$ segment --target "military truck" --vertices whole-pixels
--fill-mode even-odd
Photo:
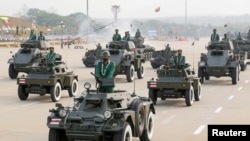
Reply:
[[[168,69],[163,66],[162,66],[158,69],[157,70],[157,77],[147,81],[148,95],[148,97],[152,99],[153,103],[156,104],[157,102],[157,98],[161,98],[161,100],[165,100],[168,98],[172,98],[170,99],[177,98],[184,98],[185,100],[186,106],[192,106],[192,105],[195,99],[195,101],[200,101],[201,97],[201,84],[199,79],[195,73],[195,72],[190,69],[190,65],[188,64],[184,64],[186,65],[177,65],[179,66],[171,65]]]
[[[82,59],[83,64],[87,67],[93,67],[95,66],[97,61],[100,59],[101,59],[102,55],[102,51],[103,53],[104,49],[103,50],[100,44],[95,45],[98,47],[96,49],[86,50],[84,57]]]
[[[227,42],[223,41],[218,41],[220,42],[209,42],[209,43],[207,47],[207,53],[201,53],[200,61],[198,63],[198,76],[200,79],[201,83],[204,83],[204,77],[205,79],[205,80],[209,80],[211,75],[217,78],[224,77],[230,77],[232,80],[232,84],[237,84],[237,83],[239,79],[239,61],[237,56],[233,54],[232,46],[233,48],[233,46],[231,41]]]
[[[42,96],[46,94],[50,94],[51,99],[54,103],[60,100],[62,94],[62,90],[68,90],[68,93],[70,97],[72,97],[76,95],[78,90],[78,76],[68,69],[65,63],[61,61],[57,61],[55,62],[55,66],[51,67],[51,62],[46,62],[45,60],[45,63],[34,64],[31,66],[29,66],[30,71],[28,75],[23,75],[17,78],[18,90],[18,96],[20,100],[25,100],[28,98],[29,94],[38,94]]]
[[[32,64],[40,62],[43,57],[48,53],[49,43],[46,41],[31,40],[27,40],[27,41],[21,44],[21,48],[8,60],[9,66],[8,72],[11,79],[16,79],[18,75],[19,72],[28,73],[29,73],[30,69],[31,68],[26,66],[31,66]],[[61,55],[57,54],[57,60],[61,60]]]
[[[151,141],[153,136],[154,126],[154,119],[155,109],[153,103],[149,98],[145,97],[141,97],[135,94],[136,93],[131,93],[125,90],[116,90],[112,93],[101,93],[95,89],[91,89],[91,85],[88,81],[84,85],[85,89],[80,96],[74,98],[74,102],[73,106],[64,106],[60,103],[56,103],[56,108],[51,109],[49,110],[51,114],[47,117],[47,125],[49,129],[49,136],[48,134],[49,141],[66,141],[81,140],[104,141],[123,141],[127,140],[132,141],[132,137],[138,137],[142,141]],[[105,77],[102,82],[102,86],[108,86],[106,87],[115,86],[114,81],[105,80]]]
[[[156,69],[163,65],[167,62],[172,62],[170,61],[174,58],[173,57],[177,55],[177,51],[175,50],[171,50],[167,51],[164,49],[162,50],[155,50],[157,51],[153,52],[152,57],[150,60],[151,65],[153,69]]]
[[[140,54],[139,54],[136,52],[134,43],[131,41],[112,41],[114,42],[110,42],[107,46],[107,50],[111,53],[110,60],[115,63],[115,70],[114,77],[118,75],[126,75],[126,78],[128,82],[130,82],[134,81],[135,76],[134,75],[135,72],[137,72],[137,76],[140,80],[141,79],[144,77],[145,72],[144,67],[145,59],[144,55]]]
[[[155,51],[155,47],[153,47],[149,45],[145,45],[144,42],[144,37],[140,37],[136,38],[135,37],[131,37],[131,38],[130,40],[134,42],[137,52],[137,53],[142,54],[144,55],[145,59],[145,61],[150,61],[150,60],[152,57],[152,55]]]

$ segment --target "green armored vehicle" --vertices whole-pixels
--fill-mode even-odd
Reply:
[[[16,79],[18,75],[19,72],[29,73],[30,69],[31,68],[26,66],[30,66],[41,61],[41,60],[48,52],[49,44],[47,41],[29,40],[28,40],[22,44],[21,43],[21,47],[15,55],[14,55],[8,60],[9,66],[8,73],[9,71],[9,77],[12,79]],[[58,61],[59,60],[61,59],[61,56],[57,54]]]
[[[237,56],[233,54],[232,46],[232,42],[230,40],[229,42],[221,41],[219,42],[209,42],[209,44],[207,48],[207,54],[203,53],[201,53],[200,61],[198,63],[198,76],[200,79],[201,83],[204,83],[204,79],[209,80],[211,75],[217,78],[224,77],[230,77],[232,80],[232,84],[237,84],[237,83],[239,79],[239,61]]]
[[[68,90],[68,93],[70,97],[74,96],[77,94],[78,86],[78,76],[73,73],[73,71],[68,70],[64,62],[60,61],[56,61],[54,67],[50,67],[46,66],[51,64],[48,61],[47,64],[33,64],[35,65],[29,67],[30,71],[28,75],[24,75],[20,77],[17,78],[18,90],[18,96],[20,100],[25,100],[28,98],[29,94],[38,94],[42,96],[46,94],[50,94],[51,99],[54,103],[60,100],[62,94],[62,90]]]
[[[81,96],[74,98],[74,102],[73,106],[63,106],[59,103],[56,104],[56,108],[50,109],[51,114],[47,118],[47,125],[49,129],[49,141],[75,141],[79,140],[98,141],[132,141],[132,137],[139,137],[140,141],[151,141],[153,136],[154,126],[154,118],[155,110],[154,106],[152,102],[149,98],[145,97],[140,97],[133,93],[130,93],[124,90],[116,90],[112,93],[101,93],[94,89],[91,89],[91,84],[87,82],[84,85],[86,91],[82,92]],[[107,80],[103,79],[102,86],[114,86],[114,80],[112,81]]]
[[[100,44],[95,45],[98,47],[95,49],[87,50],[84,57],[82,59],[83,64],[87,67],[93,67],[95,66],[97,61],[102,58],[102,52],[104,51],[101,46]]]
[[[161,100],[164,100],[168,98],[184,98],[187,106],[192,106],[192,105],[195,99],[195,101],[200,101],[201,97],[201,84],[199,79],[195,74],[195,72],[190,70],[189,65],[190,64],[186,64],[184,65],[174,66],[169,66],[169,68],[164,67],[166,66],[161,66],[157,71],[157,78],[153,78],[147,82],[147,88],[149,89],[148,96],[150,98],[151,98],[155,105],[157,102],[157,98],[161,98]]]
[[[145,72],[144,68],[145,58],[142,54],[137,54],[136,52],[134,43],[131,41],[113,41],[115,42],[110,42],[107,46],[107,50],[110,52],[111,56],[110,55],[110,60],[115,63],[116,68],[115,69],[114,76],[119,75],[126,75],[126,78],[128,82],[130,82],[134,81],[135,76],[134,75],[135,72],[137,72],[137,76],[140,80],[141,79],[144,77]]]

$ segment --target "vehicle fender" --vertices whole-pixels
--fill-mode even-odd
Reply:
[[[8,59],[7,63],[12,64],[14,63],[14,59],[13,58],[9,58],[11,59]]]

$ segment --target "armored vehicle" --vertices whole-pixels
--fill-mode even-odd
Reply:
[[[151,65],[153,69],[156,69],[165,64],[166,61],[171,62],[171,58],[172,60],[174,55],[175,56],[177,55],[177,51],[175,50],[171,50],[167,51],[164,49],[162,50],[158,50],[154,52],[153,51],[152,58],[150,60]]]
[[[192,106],[192,105],[195,99],[195,101],[200,101],[201,97],[201,84],[198,77],[196,76],[195,72],[190,70],[190,64],[187,64],[183,65],[175,66],[173,65],[168,68],[165,68],[165,66],[161,66],[157,71],[157,78],[153,78],[147,82],[147,88],[149,89],[148,93],[148,97],[152,99],[153,103],[156,104],[157,102],[157,98],[161,98],[161,100],[164,100],[168,98],[184,98],[187,106]]]
[[[145,45],[144,42],[144,38],[142,37],[134,38],[136,37],[131,37],[131,38],[130,40],[134,42],[136,49],[139,54],[143,54],[145,58],[146,61],[150,61],[150,60],[152,57],[152,55],[155,51],[155,47],[153,47],[149,45]]]
[[[18,75],[19,71],[20,72],[28,73],[30,71],[30,67],[26,67],[29,66],[33,65],[32,64],[40,62],[41,58],[42,58],[48,53],[49,43],[46,41],[30,40],[28,40],[22,44],[21,43],[21,47],[16,54],[11,56],[13,57],[8,60],[9,65],[9,69],[8,71],[9,73],[9,77],[12,79],[16,79]],[[61,56],[57,54],[58,61],[59,60],[61,59]]]
[[[136,53],[134,43],[131,41],[113,41],[115,42],[110,42],[107,46],[109,47],[107,48],[111,55],[110,58],[111,61],[115,63],[115,71],[114,76],[119,75],[126,75],[126,78],[128,82],[132,82],[134,79],[134,73],[137,72],[137,76],[140,80],[141,79],[144,77],[145,72],[144,67],[145,59],[143,55],[142,54],[138,54]]]
[[[68,70],[68,69],[65,63],[61,61],[55,61],[56,65],[54,67],[46,66],[50,64],[50,62],[47,62],[47,64],[38,64],[40,65],[34,64],[35,65],[29,67],[30,71],[28,75],[24,75],[20,77],[17,78],[18,90],[18,96],[20,100],[25,100],[28,98],[29,94],[39,94],[42,96],[46,94],[50,94],[51,99],[54,103],[60,100],[62,94],[62,90],[68,90],[68,93],[70,97],[74,96],[77,94],[78,86],[78,76],[73,73],[73,71]]]
[[[211,75],[217,78],[224,77],[231,77],[232,81],[232,84],[236,84],[239,79],[239,61],[237,56],[233,54],[232,46],[232,42],[231,41],[227,42],[221,41],[219,42],[209,42],[209,44],[207,48],[207,54],[203,53],[201,53],[200,61],[198,63],[198,76],[200,79],[201,83],[203,83],[205,77],[205,80],[209,80]]]
[[[87,50],[84,57],[82,59],[83,64],[87,67],[93,67],[95,66],[97,61],[100,59],[101,59],[102,51],[104,51],[102,48],[100,44],[95,45],[98,47],[95,49]]]
[[[112,93],[101,93],[94,89],[91,89],[91,85],[88,81],[84,85],[85,89],[79,97],[75,97],[73,106],[68,106],[64,107],[59,103],[56,104],[56,108],[50,109],[51,114],[47,118],[47,125],[49,129],[49,141],[72,141],[81,140],[104,141],[125,141],[127,140],[132,141],[132,137],[139,137],[141,141],[151,141],[153,136],[154,126],[154,119],[155,109],[153,103],[149,98],[145,97],[140,97],[133,93],[130,93],[124,90],[116,90]],[[114,80],[112,81],[107,80],[103,79],[101,86],[114,86]]]

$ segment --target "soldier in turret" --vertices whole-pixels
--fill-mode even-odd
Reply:
[[[120,41],[121,40],[121,36],[118,32],[120,31],[117,29],[115,29],[115,34],[113,34],[113,36],[112,40],[115,41]]]
[[[220,39],[219,35],[216,33],[216,29],[213,29],[213,34],[211,34],[211,38],[210,39],[212,42],[217,41],[221,40]]]

